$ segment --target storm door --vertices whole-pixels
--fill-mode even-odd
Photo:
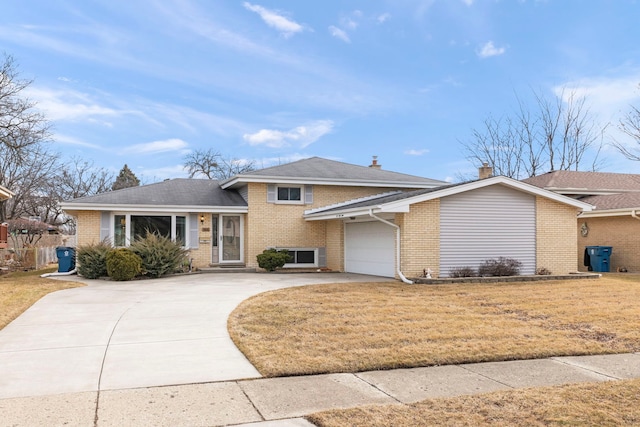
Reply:
[[[220,245],[220,263],[234,263],[243,262],[243,236],[242,227],[243,223],[241,215],[220,215],[219,227]]]

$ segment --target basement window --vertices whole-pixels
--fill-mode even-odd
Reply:
[[[284,266],[284,268],[295,268],[318,267],[318,248],[276,248],[280,250],[286,249],[289,254],[289,260]]]

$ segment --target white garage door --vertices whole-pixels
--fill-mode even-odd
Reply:
[[[347,223],[345,227],[345,271],[349,272],[389,277],[394,277],[395,263],[394,255],[395,251],[395,228],[378,221],[373,222],[353,223]]]

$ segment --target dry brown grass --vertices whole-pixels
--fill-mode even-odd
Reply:
[[[319,285],[284,289],[258,295],[242,303],[229,318],[228,328],[235,343],[264,376],[278,376],[357,371],[559,356],[631,352],[640,350],[640,329],[636,326],[640,313],[640,280],[637,276],[611,275],[601,279],[497,284],[407,285],[399,283],[372,283]]]
[[[83,286],[86,286],[81,283],[38,277],[42,274],[49,272],[55,271],[55,267],[49,269],[25,272],[16,272],[0,276],[0,329],[3,328],[46,294],[59,290]]]
[[[355,427],[398,426],[587,426],[627,426],[640,424],[640,406],[638,402],[640,395],[640,379],[602,383],[539,388],[497,392],[488,394],[444,399],[432,399],[409,405],[369,406],[346,410],[334,410],[311,415],[308,419],[320,427],[349,426]]]

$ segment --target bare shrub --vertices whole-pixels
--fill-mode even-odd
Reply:
[[[478,274],[474,268],[468,266],[464,266],[462,267],[458,267],[452,268],[449,272],[449,276],[453,278],[471,277],[475,277],[479,275]]]
[[[523,264],[519,261],[511,258],[499,257],[500,258],[487,260],[482,263],[478,269],[478,276],[516,276],[520,274],[520,269]]]

